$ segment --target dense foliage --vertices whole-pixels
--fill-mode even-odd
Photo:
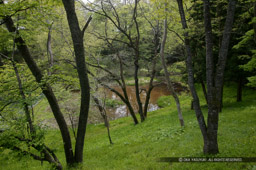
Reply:
[[[223,148],[223,140],[235,137],[231,135],[223,137],[229,127],[236,129],[243,127],[240,118],[247,122],[247,116],[252,118],[255,102],[235,104],[234,95],[237,102],[252,99],[251,95],[255,94],[256,80],[256,0],[234,0],[230,1],[222,0],[211,1],[207,0],[179,0],[175,1],[159,0],[97,0],[93,1],[55,0],[0,0],[0,150],[3,154],[0,159],[3,163],[9,153],[14,160],[18,157],[24,161],[30,160],[29,156],[36,160],[49,162],[53,168],[63,169],[64,154],[58,130],[60,129],[64,145],[67,165],[71,166],[82,162],[85,155],[85,167],[98,168],[90,162],[96,163],[92,152],[97,152],[97,157],[110,155],[119,161],[118,155],[122,157],[127,151],[128,161],[135,161],[134,156],[139,156],[142,163],[145,157],[149,165],[156,167],[154,163],[149,163],[154,158],[149,151],[153,150],[153,154],[159,156],[173,156],[165,152],[163,155],[155,150],[159,148],[177,146],[184,149],[175,150],[173,153],[183,156],[199,156],[201,144],[189,128],[196,129],[195,120],[189,108],[197,110],[193,93],[193,88],[187,79],[194,81],[192,86],[200,85],[198,105],[203,116],[208,117],[208,122],[205,126],[208,131],[211,123],[211,109],[216,109],[217,115],[214,120],[217,124],[216,137],[219,123],[220,127],[220,156],[236,155],[237,151],[229,149],[226,153]],[[185,110],[184,120],[188,126],[183,129],[176,127],[177,122],[165,119],[170,111],[174,115],[174,105],[169,96],[163,96],[157,101],[158,107],[163,109],[148,115],[151,99],[152,90],[160,84],[165,82],[173,94],[181,89],[187,92],[189,87],[192,93],[193,99],[187,94],[181,96],[181,108]],[[225,83],[220,83],[222,87],[218,88],[212,84],[218,82],[218,71],[222,57],[220,52],[226,44],[227,53],[222,78]],[[104,144],[103,130],[100,124],[94,127],[90,124],[105,122],[110,140],[110,130],[113,126],[114,145],[108,146]],[[108,116],[115,114],[117,107],[123,108],[130,117],[108,123]],[[236,2],[236,9],[233,16],[234,22],[230,25],[231,31],[225,32],[227,16],[229,12],[230,2]],[[245,148],[250,147],[255,136],[244,137],[241,133],[236,133],[244,138]],[[88,145],[85,140],[85,154],[83,148],[87,122],[89,122]],[[238,121],[237,125],[228,121],[236,108],[234,122]],[[186,148],[194,147],[198,150],[184,154]],[[255,147],[252,152],[247,151],[243,156],[255,156]],[[136,146],[132,149],[136,154],[128,152],[126,146],[131,149],[131,143]],[[253,133],[253,118],[250,122],[249,132]],[[161,61],[160,55],[167,62],[167,69]],[[125,168],[125,164],[118,164],[114,167],[119,168]],[[136,134],[146,139],[136,141]],[[184,6],[184,21],[182,15],[181,7],[177,4]],[[185,136],[195,142],[191,145],[185,143],[189,140]],[[222,45],[227,34],[229,43]],[[140,168],[150,168],[141,164],[135,163]],[[104,163],[100,165],[109,167],[113,164]],[[212,48],[212,57],[209,53],[209,44]],[[110,148],[114,148],[114,153],[108,153]],[[224,84],[233,86],[223,89]],[[213,76],[209,78],[209,67],[211,72]],[[161,145],[150,144],[159,141]],[[4,164],[8,169],[16,166],[11,166]],[[131,136],[130,139],[122,137],[126,135]],[[219,111],[222,112],[218,123]],[[167,132],[171,125],[171,134]],[[139,144],[145,142],[145,148]],[[136,127],[130,125],[132,120]],[[154,129],[151,134],[149,126]],[[186,146],[176,145],[180,142]],[[191,50],[191,54],[188,53],[188,46]],[[169,168],[166,164],[162,168]],[[209,57],[212,61],[209,66]],[[249,168],[253,165],[244,165]],[[131,95],[135,96],[134,102]],[[202,113],[209,111],[207,115]],[[111,91],[111,96],[107,94]],[[88,149],[91,145],[93,149]],[[120,151],[115,150],[120,147]]]

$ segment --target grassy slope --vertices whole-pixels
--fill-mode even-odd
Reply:
[[[256,163],[161,163],[156,160],[161,157],[203,157],[202,150],[203,143],[201,134],[196,120],[194,111],[190,111],[190,105],[191,97],[185,94],[181,98],[182,108],[186,126],[184,130],[180,128],[178,119],[174,103],[165,108],[149,113],[148,119],[144,123],[134,126],[130,117],[119,119],[111,122],[111,134],[114,145],[109,144],[105,127],[101,124],[97,125],[88,125],[85,142],[84,163],[84,169],[178,169],[256,169]],[[244,101],[240,103],[235,103],[235,88],[231,87],[226,87],[224,97],[224,107],[223,111],[220,115],[219,128],[219,146],[220,154],[216,155],[219,157],[256,157],[256,104],[255,91],[247,90],[244,93]],[[40,162],[27,158],[18,159],[14,157],[12,153],[6,150],[0,158],[1,169],[49,169],[48,163],[44,163],[42,167]],[[65,160],[63,151],[63,147],[59,133],[55,130],[50,130],[46,137],[46,141],[51,148],[56,148],[56,153],[64,165]],[[203,111],[206,113],[205,101],[202,101]]]

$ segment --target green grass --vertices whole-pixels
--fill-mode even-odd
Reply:
[[[142,85],[148,84],[150,81],[150,77],[146,77],[140,76],[139,79],[139,84]],[[134,78],[132,77],[128,78],[126,78],[126,85],[133,86],[135,85]],[[158,82],[161,81],[155,78],[154,81],[154,82]]]
[[[202,136],[197,123],[194,111],[190,109],[191,96],[184,94],[180,97],[185,124],[185,128],[180,127],[175,105],[171,97],[164,100],[171,100],[171,104],[157,111],[150,112],[146,121],[135,126],[134,125],[131,117],[123,118],[110,122],[110,126],[111,134],[114,145],[110,145],[107,136],[107,131],[103,124],[92,125],[88,125],[85,141],[84,158],[83,169],[95,169],[99,170],[112,169],[202,169],[231,169],[256,169],[256,162],[252,163],[171,163],[156,162],[161,157],[203,157],[202,149],[203,145]],[[226,86],[224,90],[224,107],[219,119],[219,130],[218,134],[219,148],[220,153],[216,157],[256,157],[256,91],[245,89],[243,95],[243,101],[238,103],[235,101],[236,97],[235,94],[236,90],[234,86]],[[35,161],[29,157],[17,158],[15,153],[5,150],[1,153],[0,160],[1,169],[50,169],[49,165],[45,162],[42,167],[40,161]],[[48,129],[45,141],[52,148],[56,148],[56,153],[63,165],[65,165],[65,160],[62,141],[58,131]],[[205,117],[207,114],[206,106],[201,92],[198,94],[202,100],[201,103]]]

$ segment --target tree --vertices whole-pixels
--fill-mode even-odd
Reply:
[[[53,56],[51,45],[51,34],[53,22],[52,22],[48,28],[49,29],[47,43],[47,52],[49,67],[48,71],[48,75],[51,75],[51,71],[50,70],[53,66],[53,59],[54,61]]]
[[[242,7],[243,10],[239,10],[244,14],[240,15],[239,19],[237,23],[237,28],[240,34],[239,35],[238,40],[233,47],[233,49],[235,52],[239,64],[239,68],[243,70],[243,71],[247,73],[242,75],[242,80],[247,77],[248,81],[249,81],[247,85],[252,87],[256,87],[256,82],[255,69],[256,61],[255,57],[256,51],[255,52],[256,36],[256,19],[255,21],[256,13],[256,2],[254,1],[245,1]],[[247,24],[241,24],[239,23],[244,22],[249,23]],[[239,81],[238,84],[239,86]]]
[[[210,11],[210,3],[208,0],[204,0],[204,17],[206,49],[206,68],[207,90],[208,112],[208,116],[207,127],[200,107],[199,100],[196,91],[194,87],[194,82],[192,62],[192,56],[190,46],[190,42],[189,37],[187,32],[184,33],[185,39],[185,43],[187,55],[187,67],[189,79],[188,81],[194,102],[194,106],[199,125],[203,136],[204,142],[204,154],[215,154],[219,152],[218,147],[217,137],[218,127],[218,116],[220,107],[221,99],[221,93],[223,85],[224,73],[227,57],[229,43],[234,16],[236,1],[232,0],[229,1],[226,20],[224,28],[221,46],[219,52],[218,62],[215,75],[214,75],[213,52],[212,31]],[[188,29],[187,25],[184,11],[183,7],[182,0],[177,0],[179,8],[183,29]]]
[[[99,83],[99,84],[108,89],[114,93],[124,102],[130,113],[132,117],[135,124],[135,125],[138,124],[138,121],[128,95],[126,87],[126,82],[124,76],[124,71],[125,63],[123,55],[121,55],[122,51],[121,48],[112,41],[108,34],[108,23],[106,19],[105,21],[104,26],[104,35],[99,34],[95,31],[89,33],[93,35],[98,39],[103,40],[106,45],[108,48],[106,51],[102,50],[101,52],[103,56],[107,56],[109,58],[111,57],[112,61],[116,59],[113,58],[117,58],[117,63],[115,62],[111,62],[115,65],[117,65],[119,70],[115,70],[105,67],[101,64],[100,60],[95,58],[93,53],[92,52],[91,57],[93,61],[86,63],[90,66],[98,70],[97,75],[96,75],[91,72],[88,73]],[[121,93],[114,88],[107,84],[107,82],[116,82],[119,87],[121,88],[122,92],[123,93]],[[119,71],[119,75],[115,73]],[[102,72],[104,73],[99,73]]]
[[[165,46],[167,35],[167,18],[165,18],[164,21],[164,28],[162,40],[160,53],[161,59],[165,74],[165,80],[166,78],[168,88],[171,92],[174,99],[175,100],[178,112],[178,115],[181,126],[185,127],[184,126],[184,120],[182,114],[181,108],[180,106],[180,102],[178,97],[175,91],[174,90],[174,89],[171,82],[169,73],[167,69],[167,66],[165,61],[164,52]],[[166,8],[166,5],[165,6]]]
[[[39,133],[35,130],[39,127],[35,127],[32,119],[29,107],[30,106],[29,102],[31,102],[27,98],[25,94],[25,89],[23,85],[21,76],[20,75],[18,67],[14,59],[15,53],[15,39],[17,35],[18,23],[15,30],[13,41],[13,47],[11,57],[9,57],[1,53],[0,54],[3,58],[10,61],[16,76],[18,87],[19,94],[21,98],[20,102],[22,103],[22,107],[25,113],[26,122],[28,125],[27,131],[28,135],[22,135],[22,133],[27,133],[22,131],[18,130],[14,133],[12,132],[13,126],[11,122],[9,127],[8,122],[9,120],[4,117],[5,122],[7,129],[1,131],[1,137],[2,137],[0,145],[1,147],[10,149],[21,153],[24,155],[29,155],[36,160],[47,161],[51,164],[57,169],[62,169],[62,166],[57,157],[52,150],[43,143],[42,139],[43,135]],[[10,119],[15,120],[16,126],[20,128],[20,129],[24,129],[24,127],[19,127],[19,116]],[[10,104],[14,104],[13,100],[14,96],[11,96],[11,102],[9,101],[1,110],[1,111]],[[31,151],[31,147],[40,153],[40,157]],[[8,68],[7,71],[3,70],[2,75],[5,75],[6,72],[8,72]],[[4,80],[3,84],[8,84],[6,80]],[[22,144],[25,144],[26,148],[22,147]],[[22,122],[20,126],[24,125]],[[32,116],[34,116],[33,114],[32,112]],[[1,117],[3,118],[2,114]],[[19,20],[19,15],[18,18]],[[7,100],[8,102],[8,97]],[[33,108],[32,111],[33,113]]]
[[[139,71],[141,66],[141,62],[143,58],[142,53],[141,28],[139,22],[139,14],[138,16],[139,8],[139,1],[136,0],[131,4],[123,6],[123,4],[114,4],[110,1],[101,1],[93,3],[89,3],[89,5],[82,4],[85,9],[98,15],[106,18],[113,25],[115,34],[114,38],[108,37],[96,36],[99,38],[103,38],[104,40],[108,39],[110,41],[117,43],[121,43],[125,45],[128,49],[132,51],[132,60],[134,67],[134,73],[133,73],[136,98],[138,109],[141,121],[142,122],[144,121],[147,115],[147,109],[150,97],[150,94],[153,88],[153,82],[155,75],[155,71],[154,62],[155,56],[153,53],[151,61],[153,61],[151,74],[150,79],[149,87],[146,91],[146,101],[143,109],[143,104],[140,95],[143,89],[140,89],[139,80]],[[122,83],[121,87],[123,92],[124,92],[124,96],[117,94],[128,107],[131,112],[132,108],[129,108],[127,100],[125,94],[125,86],[124,82],[120,82]],[[126,18],[121,18],[122,7],[132,7],[127,13],[128,16]],[[135,124],[137,124],[136,122],[135,115],[131,114],[134,120]],[[131,21],[128,23],[129,19],[125,19],[129,16]],[[108,70],[107,73],[111,74]],[[109,89],[112,90],[114,93],[114,89]]]
[[[104,123],[107,129],[108,135],[109,140],[110,144],[114,144],[112,141],[110,133],[109,124],[108,118],[106,112],[105,108],[105,104],[101,104],[103,103],[95,96],[92,96],[93,99],[100,112],[101,115],[104,120]]]
[[[1,138],[0,147],[7,148],[16,151],[24,155],[28,155],[32,157],[36,160],[49,162],[54,168],[58,169],[62,169],[62,166],[54,152],[42,142],[43,135],[38,131],[38,127],[34,126],[30,111],[29,106],[28,100],[25,94],[25,91],[18,68],[14,60],[15,42],[14,44],[12,55],[10,58],[1,53],[0,54],[1,56],[10,61],[12,66],[15,73],[18,84],[19,93],[21,98],[22,107],[25,113],[26,120],[23,125],[23,121],[19,122],[19,116],[9,119],[5,117],[1,116],[4,120],[8,128],[1,131]],[[15,126],[20,129],[25,129],[21,126],[26,126],[28,123],[27,135],[22,135],[22,133],[27,133],[23,131],[18,129],[14,132],[12,130]],[[31,147],[40,153],[40,157],[32,151],[31,152]],[[0,113],[8,104],[14,104],[14,102],[8,102],[1,110]],[[14,121],[17,125],[12,125],[11,122],[9,127],[8,122]],[[27,147],[24,147],[24,143],[25,145]],[[21,135],[19,132],[21,131]],[[15,96],[10,96],[13,97]]]
[[[251,51],[253,44],[252,42],[253,36],[249,36],[251,40],[247,41],[246,45],[243,45],[238,48],[236,48],[240,45],[236,45],[241,39],[241,35],[243,35],[248,31],[253,29],[253,24],[251,23],[253,16],[253,1],[238,1],[236,6],[235,19],[232,31],[233,33],[230,39],[229,51],[227,59],[225,73],[224,78],[224,82],[233,82],[237,83],[237,101],[240,101],[242,98],[242,87],[245,85],[250,74],[248,71],[243,70],[240,66],[246,64],[249,60],[249,56],[251,56]],[[203,27],[203,3],[200,1],[194,1],[191,7],[188,11],[190,15],[189,20],[191,24],[190,28],[190,32],[192,51],[194,67],[195,81],[202,84],[202,88],[205,80],[206,75],[205,56],[204,52],[205,50],[205,43],[204,39],[205,37]],[[213,61],[216,66],[218,59],[218,52],[221,46],[222,35],[222,31],[224,27],[225,23],[225,15],[228,4],[228,1],[211,1],[212,36],[213,46]],[[223,105],[221,100],[221,102],[220,112]],[[223,89],[221,93],[225,93]],[[247,24],[240,24],[242,23],[249,23]],[[215,67],[214,70],[215,73]]]
[[[61,131],[65,149],[66,159],[67,163],[72,163],[72,154],[72,148],[71,141],[67,125],[64,119],[63,115],[60,110],[58,103],[54,94],[51,87],[48,84],[44,83],[42,85],[42,90],[44,94],[48,100],[57,122]],[[25,43],[23,39],[19,36],[19,32],[17,31],[17,38],[15,38],[15,42],[17,45],[18,50],[20,51],[22,56],[29,67],[31,71],[35,77],[38,83],[42,83],[43,79],[43,75],[33,59],[30,53],[28,48]],[[9,32],[15,32],[16,30],[16,29],[12,20],[9,16],[4,19]]]
[[[16,36],[14,41],[16,44],[18,49],[26,63],[36,79],[37,83],[41,85],[42,92],[46,97],[51,107],[52,111],[60,129],[62,138],[63,140],[66,159],[67,164],[70,165],[82,162],[83,158],[83,153],[84,139],[87,121],[89,106],[89,96],[90,98],[89,89],[89,85],[88,80],[87,73],[84,60],[83,37],[83,33],[87,27],[91,19],[89,19],[85,26],[83,30],[80,30],[79,25],[71,25],[71,29],[72,37],[74,41],[74,45],[75,53],[77,57],[76,61],[77,63],[77,68],[79,75],[80,84],[82,92],[81,106],[80,111],[78,129],[77,134],[77,138],[75,148],[75,155],[73,152],[70,134],[68,128],[67,124],[61,111],[56,98],[54,94],[50,85],[44,80],[44,76],[34,60],[32,56],[26,43],[19,33],[19,30],[17,30],[12,19],[12,15],[6,14],[3,18],[3,22],[4,22],[9,32],[12,33],[16,32],[17,36]],[[73,16],[76,20],[74,22],[78,24],[77,20],[74,9],[74,1],[65,1],[65,5],[72,5],[67,7],[69,12],[72,12],[67,17],[73,19]],[[22,6],[21,9],[16,9],[15,14],[23,10]],[[3,1],[0,1],[1,4],[4,5]]]
[[[63,2],[66,12],[70,30],[73,42],[76,60],[77,71],[78,73],[80,83],[81,93],[81,103],[80,108],[79,123],[77,133],[77,137],[75,149],[75,162],[82,162],[83,160],[83,155],[84,139],[85,135],[88,116],[90,99],[90,89],[88,77],[87,73],[87,69],[85,63],[84,45],[83,44],[84,33],[90,22],[92,18],[90,17],[85,25],[82,30],[80,29],[78,19],[76,15],[75,8],[75,4],[74,0],[64,0],[61,2]]]

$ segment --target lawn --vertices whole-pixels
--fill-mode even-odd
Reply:
[[[203,148],[203,142],[201,133],[193,110],[190,110],[191,97],[187,94],[182,94],[180,97],[185,124],[185,128],[180,127],[175,104],[172,97],[165,97],[164,100],[171,100],[170,104],[154,112],[150,112],[146,121],[135,126],[131,117],[121,118],[110,122],[111,136],[114,144],[110,146],[107,135],[107,130],[103,124],[92,124],[88,125],[85,141],[84,160],[83,167],[79,167],[79,169],[152,169],[235,169],[256,169],[256,162],[248,163],[187,163],[174,163],[158,162],[159,158],[164,157],[205,157],[202,152]],[[220,113],[218,139],[220,153],[214,157],[256,157],[256,90],[245,89],[243,95],[243,101],[238,103],[236,101],[235,86],[229,85],[224,88],[224,107],[222,113]],[[21,158],[9,150],[1,150],[0,162],[2,170],[13,169],[50,169],[48,162],[41,163],[28,157]],[[46,134],[45,141],[50,148],[55,148],[55,152],[65,167],[65,159],[62,141],[59,132],[55,129],[47,129]],[[200,90],[199,95],[202,100],[201,103],[205,117],[207,116],[207,108]]]

